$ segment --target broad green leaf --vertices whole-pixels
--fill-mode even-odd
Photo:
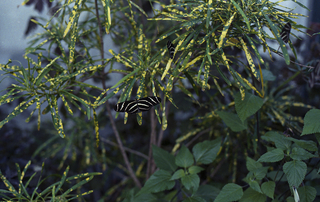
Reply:
[[[276,186],[275,182],[273,181],[267,181],[269,182],[264,182],[261,186],[262,192],[265,194],[269,197],[273,199],[274,199],[275,186]]]
[[[276,78],[271,71],[270,71],[266,69],[262,69],[263,79],[266,81],[274,81]]]
[[[192,196],[187,198],[182,201],[183,202],[205,202],[207,201],[199,196],[193,196],[195,195]]]
[[[244,191],[243,196],[240,201],[241,202],[265,202],[266,200],[266,195],[263,194],[256,191],[251,188],[249,188]]]
[[[198,188],[200,183],[200,179],[198,175],[196,174],[190,174],[192,175],[187,175],[181,178],[181,181],[184,186],[187,190],[190,190],[192,187],[195,192]]]
[[[267,152],[261,156],[258,160],[258,162],[276,162],[282,160],[284,157],[284,152],[280,149],[274,149],[274,150]]]
[[[249,186],[254,190],[260,193],[262,193],[260,186],[258,182],[254,180],[255,181],[249,181]]]
[[[209,185],[200,185],[200,186],[197,191],[194,195],[197,196],[201,196],[199,197],[204,198],[207,202],[211,202],[216,198],[220,191],[219,189],[213,186]]]
[[[289,183],[290,187],[295,186],[295,187],[299,187],[305,177],[307,170],[307,166],[304,162],[295,160],[291,161],[284,164],[283,169],[284,173],[285,173]]]
[[[152,147],[153,153],[153,157],[156,164],[158,168],[169,171],[173,172],[174,171],[177,169],[177,165],[175,163],[175,158],[173,155],[166,151],[154,145]]]
[[[292,150],[291,154],[290,155],[291,158],[295,160],[306,160],[313,157],[317,157],[317,156],[312,154],[305,150],[306,149],[294,147]]]
[[[188,172],[191,174],[196,174],[204,170],[204,168],[197,166],[192,166],[188,168]]]
[[[300,140],[290,137],[284,137],[284,139],[291,141],[292,141],[297,145],[302,148],[310,151],[318,151],[318,148],[316,142],[315,142],[311,140]]]
[[[170,180],[174,180],[179,179],[185,176],[185,173],[183,169],[180,169],[178,170],[174,173],[170,179]]]
[[[230,129],[234,132],[239,132],[243,130],[247,129],[247,123],[243,123],[238,116],[239,115],[229,112],[222,111],[218,111],[215,113],[219,115],[219,116]]]
[[[314,187],[310,186],[301,186],[303,187],[299,187],[298,190],[299,195],[300,199],[301,202],[312,202],[314,201],[316,197],[317,191]]]
[[[134,198],[132,201],[132,198],[130,198],[131,200],[125,200],[122,202],[143,202],[141,201],[146,202],[157,202],[158,200],[158,199],[154,194],[150,193],[146,193],[142,194]]]
[[[220,149],[221,141],[221,137],[215,140],[211,141],[208,141],[206,140],[195,145],[192,150],[196,162],[199,163],[208,164],[212,163],[215,159]]]
[[[320,118],[320,110],[318,109],[311,109],[311,110],[307,112],[304,118],[304,123],[303,130],[301,135],[311,134],[318,133],[320,132],[320,126],[319,122]]]
[[[262,167],[262,164],[254,160],[249,157],[247,157],[246,162],[246,166],[249,171],[253,171],[257,169]]]
[[[242,198],[243,194],[243,192],[242,187],[236,184],[232,183],[228,183],[228,184],[224,186],[214,201],[215,202],[226,202],[237,201]]]
[[[244,100],[241,99],[241,96],[239,92],[235,94],[235,105],[236,111],[239,117],[242,122],[250,116],[254,114],[262,107],[263,103],[263,99],[250,93],[246,92]]]
[[[165,190],[169,190],[173,188],[175,184],[175,182],[174,181],[170,181],[171,176],[170,172],[163,170],[159,169],[161,170],[156,171],[147,181],[142,189],[138,192],[136,196],[147,193],[155,193],[160,192]]]
[[[189,150],[185,145],[182,145],[182,146],[178,154],[176,155],[175,160],[176,165],[180,167],[186,168],[194,164],[194,161],[193,156]]]
[[[270,167],[260,167],[262,168],[258,168],[252,171],[254,175],[257,180],[262,180],[266,175],[269,168]]]
[[[285,150],[289,150],[291,147],[292,142],[287,138],[283,135],[278,133],[279,132],[273,131],[268,131],[266,134],[261,137],[262,139],[267,141],[274,142],[276,147],[282,149],[283,151]]]

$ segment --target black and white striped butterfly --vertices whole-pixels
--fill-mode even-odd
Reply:
[[[132,100],[119,103],[114,106],[114,110],[118,112],[123,112],[132,113],[130,114],[136,113],[140,111],[148,111],[152,107],[159,104],[161,102],[161,98],[159,97],[154,96],[151,96],[143,98],[136,100]]]
[[[280,34],[282,40],[286,43],[288,43],[289,39],[289,37],[291,29],[291,25],[288,21],[288,23],[286,23],[282,30]]]
[[[170,42],[172,41],[168,41],[167,43],[167,47],[169,51],[170,58],[173,59],[175,50],[175,46]]]

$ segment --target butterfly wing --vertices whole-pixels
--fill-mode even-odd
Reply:
[[[288,43],[289,39],[289,37],[291,29],[291,24],[288,22],[283,28],[280,34],[282,40],[286,43]]]
[[[170,58],[173,59],[175,50],[175,46],[170,42],[172,41],[168,41],[167,43],[167,47],[169,52]]]

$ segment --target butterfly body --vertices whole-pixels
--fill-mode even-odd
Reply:
[[[161,98],[159,97],[154,96],[150,96],[148,97],[143,98],[136,100],[132,100],[119,103],[118,103],[114,106],[114,110],[118,112],[123,112],[132,113],[130,114],[136,113],[139,111],[148,111],[152,107],[159,104],[161,102]]]

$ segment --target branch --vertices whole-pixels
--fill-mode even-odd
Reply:
[[[126,147],[124,147],[124,150],[128,152],[132,153],[136,155],[146,159],[148,160],[148,156],[142,153],[131,149]],[[101,138],[101,142],[102,141],[110,145],[117,147],[118,147],[120,146],[115,143],[107,139],[103,138]]]
[[[147,170],[146,179],[149,179],[151,172],[152,174],[153,169],[154,163],[152,156],[152,145],[155,145],[156,143],[156,125],[155,114],[154,110],[151,110],[150,116],[151,122],[151,128],[150,141],[149,148],[148,161]]]

